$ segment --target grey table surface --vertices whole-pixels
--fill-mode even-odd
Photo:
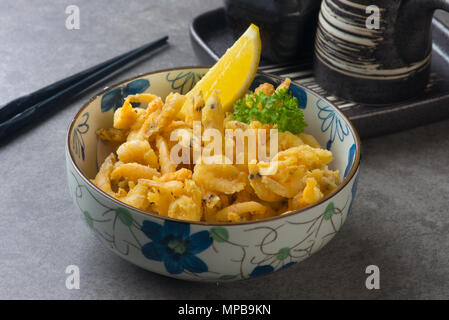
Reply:
[[[66,182],[64,151],[66,130],[70,121],[83,102],[103,87],[137,74],[168,67],[199,64],[190,45],[187,27],[192,18],[202,12],[221,6],[222,0],[143,0],[139,1],[77,0],[50,1],[2,0],[0,4],[0,101],[5,102],[34,90],[166,34],[170,36],[170,48],[127,69],[78,97],[66,107],[22,134],[0,149],[0,299],[306,299],[410,299],[449,298],[449,120],[408,131],[363,141],[364,152],[358,193],[352,214],[337,236],[322,250],[307,260],[284,271],[262,278],[233,283],[215,284],[195,283],[175,280],[147,272],[123,260],[103,247],[88,230],[72,203]],[[380,268],[381,290],[367,290],[365,286],[365,267],[373,264]],[[81,21],[80,30],[67,30],[65,8],[71,4],[79,5]],[[72,264],[80,266],[80,290],[67,290],[65,268]]]

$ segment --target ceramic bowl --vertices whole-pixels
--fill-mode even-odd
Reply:
[[[331,168],[340,170],[342,183],[336,190],[317,203],[302,210],[260,221],[239,223],[220,223],[188,222],[164,217],[131,207],[107,195],[90,182],[95,175],[107,152],[95,133],[98,128],[112,127],[114,111],[122,105],[124,97],[130,94],[149,92],[165,97],[171,92],[187,93],[208,69],[204,67],[186,67],[148,73],[125,81],[106,89],[87,102],[75,116],[68,131],[66,153],[68,182],[71,194],[83,220],[100,241],[119,256],[143,268],[163,275],[181,279],[203,281],[229,281],[260,276],[284,269],[306,259],[319,250],[333,238],[345,221],[351,209],[357,186],[360,156],[360,142],[356,131],[348,119],[332,104],[312,91],[292,82],[291,91],[298,99],[308,125],[305,132],[315,136],[322,145],[333,152],[334,158]],[[251,89],[264,82],[280,83],[281,79],[275,76],[260,73],[256,76]]]

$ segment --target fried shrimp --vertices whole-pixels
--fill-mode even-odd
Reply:
[[[337,188],[340,182],[340,172],[328,168],[333,159],[332,153],[322,148],[313,136],[302,132],[305,125],[302,113],[295,106],[295,98],[287,93],[291,81],[287,78],[276,89],[272,84],[266,83],[259,85],[254,94],[250,93],[234,105],[234,113],[224,113],[218,91],[212,92],[205,101],[201,91],[185,96],[178,93],[171,93],[164,99],[155,95],[146,93],[126,96],[122,106],[115,111],[112,128],[101,128],[96,131],[99,138],[107,142],[115,151],[104,160],[92,182],[109,195],[133,207],[162,216],[181,220],[215,222],[240,222],[264,219],[300,209],[317,202]]]

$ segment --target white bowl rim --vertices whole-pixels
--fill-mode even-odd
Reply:
[[[76,164],[70,151],[70,134],[73,130],[76,121],[84,110],[96,99],[108,91],[133,80],[155,74],[173,71],[191,69],[208,69],[212,66],[182,66],[172,68],[162,69],[146,73],[141,73],[133,77],[126,79],[107,87],[96,94],[86,102],[82,106],[77,112],[70,123],[66,138],[66,153],[69,157],[70,162],[84,182],[99,194],[120,206],[124,207],[131,211],[150,217],[156,218],[165,221],[171,221],[181,223],[185,223],[204,226],[229,226],[248,225],[269,222],[288,217],[304,212],[320,205],[331,199],[344,189],[347,184],[352,181],[359,167],[361,158],[361,143],[359,135],[353,124],[345,114],[334,104],[313,90],[305,87],[298,83],[292,80],[292,83],[326,102],[327,104],[331,105],[340,116],[345,119],[355,139],[356,151],[354,161],[350,172],[338,186],[337,188],[317,202],[301,209],[292,211],[285,214],[263,219],[253,221],[235,222],[212,222],[183,220],[163,216],[133,207],[109,195],[96,186],[84,175]],[[262,75],[282,81],[283,77],[267,73],[258,71],[256,75]]]

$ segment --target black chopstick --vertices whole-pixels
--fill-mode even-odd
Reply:
[[[8,103],[0,108],[0,141],[11,136],[14,133],[56,107],[56,105],[65,101],[99,81],[130,62],[165,45],[168,39],[168,35],[157,40],[126,53],[111,59],[81,72],[59,81],[30,94],[16,99]]]

